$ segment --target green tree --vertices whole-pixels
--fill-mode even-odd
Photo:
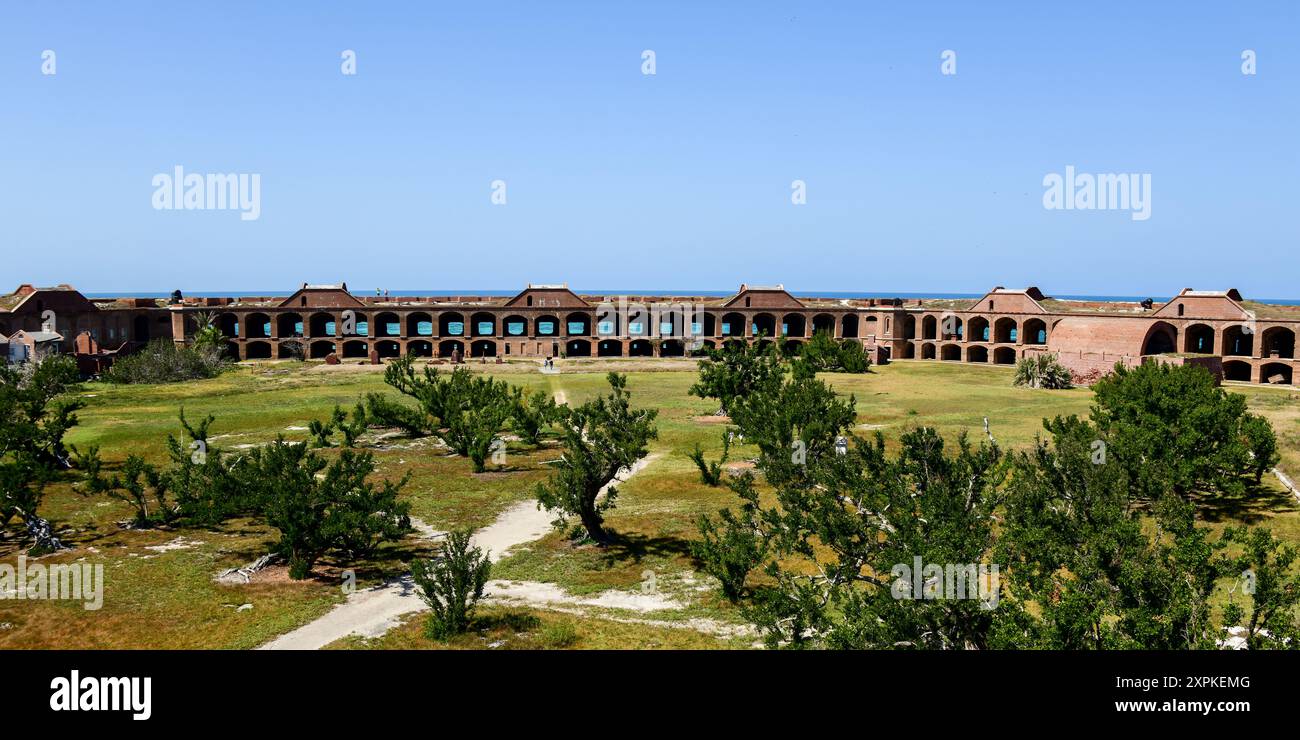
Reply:
[[[173,500],[169,499],[167,481],[164,475],[137,455],[128,455],[120,473],[107,477],[102,474],[102,466],[97,447],[90,447],[84,455],[78,455],[78,467],[84,470],[88,476],[87,491],[93,494],[102,494],[130,505],[134,515],[130,525],[134,528],[143,529],[170,522],[179,515],[179,509]]]
[[[724,596],[735,604],[746,594],[746,582],[749,575],[765,561],[769,543],[758,517],[760,510],[757,491],[752,473],[745,471],[731,486],[742,502],[739,515],[731,509],[720,509],[717,523],[707,515],[702,515],[696,520],[701,538],[691,543],[692,554],[701,564],[704,570],[718,579]]]
[[[291,443],[278,436],[274,442],[251,451],[236,468],[240,484],[255,495],[266,522],[281,532],[275,550],[288,559],[291,579],[305,578],[319,558],[333,548],[342,549],[345,557],[355,556],[362,550],[372,551],[380,542],[394,540],[409,529],[409,504],[396,501],[396,495],[407,479],[393,485],[386,481],[378,490],[365,480],[376,470],[373,455],[344,449],[335,461],[327,462],[304,443]]]
[[[1191,649],[1213,647],[1209,600],[1215,584],[1215,549],[1205,528],[1196,527],[1193,507],[1168,490],[1148,506],[1139,502],[1131,488],[1129,472],[1106,454],[1097,428],[1075,416],[1044,423],[1053,440],[1040,442],[1033,452],[1017,455],[1008,491],[998,557],[1010,571],[1010,590],[1039,611],[1038,619],[1027,619],[1002,635],[1008,647],[1063,649]],[[1144,517],[1150,516],[1155,529],[1144,527]]]
[[[549,480],[538,485],[538,500],[548,509],[559,513],[561,520],[567,516],[578,516],[590,539],[602,545],[610,542],[611,538],[604,528],[602,513],[615,505],[618,490],[612,484],[619,472],[647,454],[649,441],[658,437],[654,424],[658,411],[651,409],[632,409],[624,375],[609,373],[607,377],[612,392],[568,410],[562,423],[563,455],[554,468]],[[606,489],[603,498],[598,497],[602,489]]]
[[[1245,396],[1225,392],[1206,369],[1196,366],[1178,366],[1149,361],[1133,369],[1119,365],[1094,386],[1095,402],[1090,416],[1105,443],[1108,458],[1123,466],[1137,492],[1146,500],[1158,500],[1166,489],[1184,496],[1194,491],[1239,494],[1244,491],[1244,478],[1260,473],[1256,460],[1271,466],[1274,459],[1269,449],[1267,423],[1246,413]],[[1259,445],[1262,457],[1251,460],[1251,445]]]
[[[1242,416],[1240,429],[1244,444],[1248,450],[1255,483],[1261,483],[1263,475],[1281,460],[1275,433],[1268,421],[1260,416],[1247,413]]]
[[[393,423],[404,428],[425,430],[438,436],[456,453],[471,458],[475,472],[483,472],[488,455],[500,441],[500,431],[515,409],[510,386],[503,381],[488,376],[476,375],[465,367],[458,367],[449,374],[440,374],[436,368],[425,367],[421,376],[415,373],[412,359],[408,356],[394,361],[386,368],[385,381],[403,394],[413,398],[419,406],[419,414],[412,414],[393,404],[371,402],[369,411],[377,423]]]
[[[63,437],[77,422],[76,411],[84,407],[85,401],[67,397],[76,387],[78,376],[75,362],[69,357],[56,355],[35,363],[18,366],[0,365],[0,528],[6,527],[15,517],[22,520],[33,543],[32,552],[42,552],[59,547],[60,543],[50,532],[50,526],[38,513],[45,487],[59,470],[68,466],[69,456],[63,445]]]
[[[538,389],[529,394],[519,387],[515,387],[513,391],[512,428],[524,443],[535,446],[539,444],[542,430],[560,419],[562,414],[552,395],[544,390]]]
[[[851,395],[846,399],[839,398],[831,388],[817,378],[798,376],[786,379],[776,376],[753,388],[744,396],[733,401],[731,415],[733,423],[744,434],[746,442],[757,445],[761,454],[761,466],[768,482],[778,485],[788,479],[804,477],[808,469],[808,461],[815,461],[834,452],[837,438],[853,426],[856,416],[856,398]]]
[[[1240,554],[1223,558],[1219,565],[1221,575],[1233,578],[1235,582],[1230,594],[1230,602],[1224,611],[1224,624],[1244,627],[1246,646],[1250,649],[1300,649],[1300,619],[1297,615],[1297,608],[1300,604],[1300,576],[1294,569],[1298,553],[1296,547],[1277,538],[1266,528],[1226,527],[1223,534],[1224,541],[1239,546]],[[1249,610],[1241,606],[1237,600],[1239,594],[1250,601]]]
[[[506,382],[484,375],[475,375],[464,367],[455,370],[448,379],[443,413],[445,429],[438,433],[445,443],[458,454],[468,457],[472,461],[474,473],[483,472],[488,457],[501,441],[500,432],[514,410],[510,387]]]
[[[1020,609],[1014,604],[989,608],[1001,595],[997,580],[983,581],[977,567],[986,562],[995,537],[994,519],[1006,466],[997,448],[986,444],[975,450],[961,437],[954,454],[947,454],[943,441],[933,429],[923,428],[904,433],[898,455],[887,455],[881,435],[871,443],[857,442],[846,453],[808,457],[804,476],[786,476],[776,486],[776,505],[762,508],[750,484],[742,478],[733,483],[743,501],[741,525],[728,527],[740,554],[730,578],[733,592],[750,553],[766,542],[764,573],[773,585],[757,588],[742,610],[762,630],[769,645],[798,647],[967,649],[992,647],[1000,622],[1016,619]],[[910,568],[923,564],[962,565],[962,582],[975,598],[916,598],[910,576],[905,577],[898,568]],[[766,474],[769,455],[762,455],[759,466]],[[727,564],[715,558],[712,573]],[[721,538],[705,536],[706,547]]]
[[[471,545],[471,530],[457,530],[448,534],[440,557],[429,560],[417,560],[412,565],[412,577],[420,591],[421,597],[430,608],[431,614],[425,630],[429,637],[444,639],[467,630],[475,606],[483,594],[491,569],[489,554]]]
[[[689,394],[702,398],[713,398],[718,400],[722,414],[729,414],[735,399],[781,376],[783,372],[779,358],[771,342],[757,341],[749,344],[742,342],[729,342],[721,348],[705,349],[705,358],[699,362],[699,379],[689,390]]]

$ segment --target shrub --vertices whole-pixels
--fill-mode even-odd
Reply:
[[[235,468],[241,485],[254,496],[267,523],[280,531],[280,539],[274,549],[288,559],[290,578],[305,579],[319,557],[337,547],[348,559],[368,555],[382,542],[399,539],[409,528],[409,504],[395,500],[406,480],[394,484],[386,481],[377,489],[366,479],[376,468],[372,454],[343,450],[337,459],[329,464],[305,443],[290,443],[279,437],[269,445],[252,450]]]
[[[541,431],[547,426],[560,419],[562,414],[557,405],[552,394],[540,389],[536,390],[530,395],[526,395],[522,388],[517,387],[513,389],[512,427],[524,443],[535,446],[539,444]]]
[[[1037,353],[1020,359],[1017,363],[1014,381],[1015,386],[1026,386],[1031,388],[1052,389],[1067,389],[1073,386],[1071,372],[1061,364],[1055,354],[1047,353]]]
[[[211,344],[177,345],[168,339],[160,339],[152,342],[136,353],[117,358],[102,377],[109,382],[123,384],[162,383],[217,377],[227,366],[217,346]]]
[[[570,647],[578,641],[578,632],[572,623],[567,621],[550,623],[542,629],[539,635],[539,640],[544,647],[551,649],[562,649]]]
[[[719,462],[711,462],[706,460],[701,445],[697,442],[693,450],[689,455],[690,459],[695,463],[700,472],[701,482],[712,487],[720,485],[723,473],[722,466],[727,461],[731,439],[731,432],[724,432],[722,436],[723,446],[723,452]]]
[[[61,544],[50,533],[50,525],[36,513],[42,501],[45,486],[58,470],[66,466],[67,456],[63,443],[64,434],[77,424],[76,411],[85,406],[85,401],[65,396],[77,387],[77,369],[72,357],[56,355],[37,363],[28,363],[15,367],[0,363],[0,529],[16,517],[22,519],[35,544],[32,552],[44,552],[58,548]]]
[[[429,560],[417,560],[412,565],[412,577],[420,591],[421,597],[432,611],[426,629],[428,636],[437,639],[444,639],[467,631],[473,610],[482,595],[491,570],[489,556],[471,544],[471,530],[458,530],[449,533],[440,557]]]

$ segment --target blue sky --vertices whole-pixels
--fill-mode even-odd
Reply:
[[[86,291],[287,290],[299,283],[347,280],[352,289],[511,289],[533,280],[593,289],[730,289],[741,283],[782,282],[795,291],[979,292],[996,285],[1040,285],[1047,293],[1169,295],[1184,287],[1239,288],[1250,297],[1300,298],[1300,138],[1300,3],[1239,3],[829,3],[615,2],[369,3],[5,3],[0,23],[0,284],[69,282]],[[1135,222],[1126,211],[1048,211],[1043,206],[1043,177],[1071,165],[1081,172],[1151,174],[1151,218]],[[178,165],[197,173],[257,173],[261,181],[261,217],[246,222],[234,211],[154,210],[152,178]],[[940,74],[941,51],[956,51],[957,75]],[[790,204],[792,180],[807,183],[807,205]],[[357,75],[339,71],[344,49],[357,52]],[[1257,53],[1257,75],[1241,74],[1241,52]],[[493,180],[506,181],[507,205],[491,204]],[[642,75],[642,50],[655,50],[656,75]],[[40,73],[45,49],[56,52],[56,75]]]

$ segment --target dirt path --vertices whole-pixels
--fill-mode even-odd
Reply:
[[[319,649],[339,639],[353,634],[368,637],[378,637],[400,624],[402,616],[426,608],[409,573],[394,581],[350,594],[347,600],[316,620],[264,644],[259,649],[284,650],[308,650]],[[491,524],[475,533],[473,540],[475,545],[488,551],[491,561],[496,562],[505,556],[510,548],[538,539],[550,531],[554,516],[538,507],[536,500],[517,503],[505,511]],[[655,460],[659,455],[651,454],[639,460],[614,482],[625,481]],[[415,529],[428,540],[440,537],[445,533],[434,530],[423,522],[413,521]]]

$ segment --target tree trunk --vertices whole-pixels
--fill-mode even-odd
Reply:
[[[590,504],[584,503],[580,515],[581,522],[592,540],[601,545],[609,544],[611,538],[603,527],[603,519],[596,510],[594,498]]]

